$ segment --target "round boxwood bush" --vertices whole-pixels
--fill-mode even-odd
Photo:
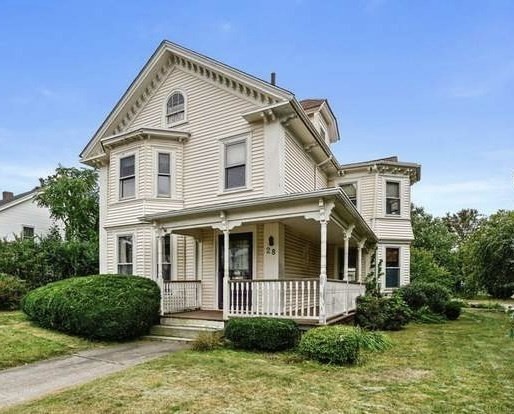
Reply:
[[[335,364],[339,365],[348,364],[355,364],[359,359],[362,341],[362,332],[359,328],[344,326],[325,326],[311,329],[303,335],[298,346],[298,352],[305,357],[323,363]]]
[[[52,283],[29,292],[22,301],[22,308],[29,318],[41,326],[93,339],[108,340],[120,340],[137,337],[146,334],[158,318],[160,305],[160,290],[157,284],[149,279],[136,276],[112,275],[97,275],[93,276],[72,278]]]
[[[414,282],[409,285],[401,287],[397,292],[412,310],[416,311],[426,306],[434,313],[444,315],[446,306],[450,299],[450,292],[444,287],[435,283],[423,282]]]
[[[445,315],[448,320],[454,320],[458,319],[461,313],[462,304],[458,301],[454,300],[447,303],[445,311]]]
[[[411,320],[411,311],[407,305],[400,296],[396,295],[389,297],[379,297],[368,295],[357,297],[357,306],[355,318],[355,323],[363,328],[371,330],[399,330]]]
[[[225,338],[228,339],[233,346],[240,349],[273,352],[292,348],[296,346],[300,334],[296,322],[286,319],[259,317],[253,318],[233,318],[228,321],[225,328]]]
[[[14,310],[19,309],[21,298],[26,294],[28,290],[26,282],[16,277],[0,273],[0,310]]]

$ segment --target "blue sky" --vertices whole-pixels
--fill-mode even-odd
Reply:
[[[514,1],[394,1],[390,0],[245,2],[241,1],[122,1],[47,1],[3,0],[0,9],[2,20],[0,27],[0,91],[0,189],[21,192],[36,186],[38,177],[48,175],[59,162],[68,166],[78,164],[78,154],[161,40],[166,38],[265,79],[275,70],[278,84],[294,92],[298,98],[327,97],[339,121],[342,139],[333,149],[341,162],[351,162],[397,154],[402,160],[422,163],[422,181],[413,187],[413,200],[437,215],[469,206],[488,214],[500,208],[514,209]]]

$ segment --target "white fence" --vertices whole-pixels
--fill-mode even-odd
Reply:
[[[201,281],[169,281],[162,283],[161,292],[161,302],[162,313],[165,314],[189,310],[200,309],[201,307]]]
[[[337,280],[327,280],[322,298],[320,294],[320,279],[276,279],[272,280],[230,280],[229,285],[229,296],[228,317],[260,316],[279,317],[304,320],[320,320],[320,300],[324,301],[325,307],[325,320],[336,316],[345,314],[356,309],[356,301],[357,297],[364,294],[365,290],[364,285]]]

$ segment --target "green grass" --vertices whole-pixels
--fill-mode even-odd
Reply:
[[[508,413],[514,412],[514,342],[506,336],[508,324],[504,314],[471,310],[466,310],[460,320],[438,325],[409,325],[405,330],[390,334],[394,347],[362,365],[353,367],[322,366],[316,363],[299,361],[293,354],[268,355],[234,351],[224,349],[206,353],[187,351],[177,353],[26,405],[13,408],[6,413],[76,413],[80,412],[113,413],[277,413]]]
[[[68,354],[102,344],[94,343],[78,338],[40,328],[28,321],[24,314],[20,312],[0,312],[0,369],[16,366],[60,355]]]

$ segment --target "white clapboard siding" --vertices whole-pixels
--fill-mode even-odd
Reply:
[[[402,240],[413,240],[414,238],[411,223],[412,222],[408,219],[381,218],[376,220],[375,228],[375,232],[380,239],[384,239],[395,240],[399,239]]]
[[[5,205],[0,212],[0,239],[14,240],[15,236],[21,236],[24,226],[33,227],[35,235],[43,235],[47,234],[50,228],[55,224],[54,220],[50,217],[50,213],[48,209],[44,207],[38,207],[36,203],[30,197],[20,203],[16,200],[12,202],[12,206]]]
[[[308,240],[294,232],[289,226],[285,226],[285,237],[284,268],[284,278],[288,279],[301,278],[308,278],[319,277],[320,267],[320,248],[319,244]]]
[[[285,155],[284,159],[285,183],[285,193],[291,193],[311,191],[315,190],[316,183],[315,180],[315,163],[295,139],[288,134],[285,134]]]

